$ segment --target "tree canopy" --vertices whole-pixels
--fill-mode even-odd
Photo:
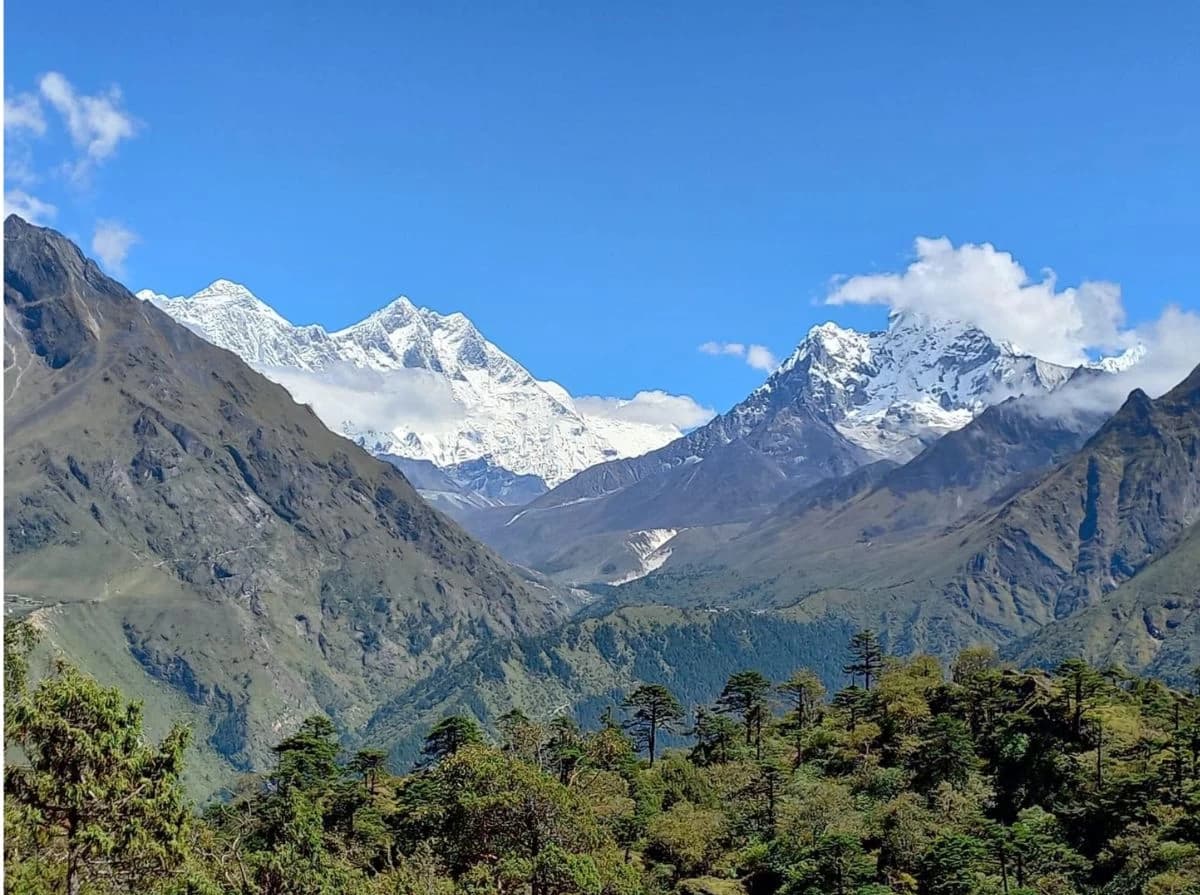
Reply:
[[[616,709],[593,731],[564,716],[541,720],[513,710],[488,731],[469,718],[451,715],[430,730],[422,763],[411,769],[395,768],[381,749],[344,750],[348,737],[320,715],[304,719],[279,740],[272,766],[199,811],[186,800],[180,783],[188,734],[177,726],[155,743],[146,738],[139,707],[63,663],[42,679],[30,681],[30,632],[6,629],[6,733],[11,752],[5,782],[5,890],[14,895],[149,893],[153,895],[516,895],[1195,895],[1200,892],[1200,699],[1152,681],[1070,662],[1051,673],[1006,668],[986,649],[965,650],[948,670],[929,657],[880,657],[852,683],[827,699],[823,682],[803,668],[774,683],[752,668],[733,675],[712,705],[690,706],[695,725],[683,732],[684,708],[664,684],[638,684],[623,701],[627,727],[618,726]],[[658,734],[669,731],[682,748],[664,748]]]

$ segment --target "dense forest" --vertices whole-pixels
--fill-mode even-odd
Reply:
[[[180,726],[155,744],[143,736],[141,708],[65,663],[33,681],[28,658],[37,637],[27,625],[6,625],[5,890],[11,893],[163,893],[475,895],[659,895],[994,895],[1200,895],[1200,699],[1152,680],[1068,660],[1052,673],[1006,669],[988,649],[967,649],[946,670],[933,657],[887,657],[870,631],[859,632],[847,647],[846,687],[831,695],[809,670],[775,682],[752,669],[731,676],[715,704],[687,711],[671,691],[654,683],[638,686],[591,731],[564,717],[536,720],[512,711],[489,736],[473,718],[447,717],[429,731],[420,764],[398,777],[377,749],[344,754],[331,721],[312,716],[277,744],[273,769],[244,779],[226,796],[201,810],[188,801],[181,780],[190,734]]]

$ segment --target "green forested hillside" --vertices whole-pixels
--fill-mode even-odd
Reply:
[[[186,714],[207,751],[205,773],[216,784],[234,771],[263,767],[279,727],[320,711],[347,728],[360,726],[388,698],[462,660],[484,642],[547,630],[574,609],[573,598],[531,582],[425,503],[398,470],[325,428],[312,411],[228,352],[209,344],[105,275],[64,236],[10,216],[5,223],[5,610],[28,613],[46,633],[46,640],[86,670],[145,699],[155,727]]]
[[[665,685],[637,685],[610,705],[599,725],[582,728],[564,715],[537,722],[516,711],[505,716],[491,741],[468,716],[447,716],[427,731],[418,767],[389,767],[385,753],[370,748],[343,754],[330,721],[317,715],[281,732],[270,770],[243,779],[227,798],[201,808],[188,804],[179,781],[188,752],[187,728],[175,727],[156,744],[142,737],[140,708],[67,665],[35,684],[25,679],[30,629],[14,624],[6,630],[6,740],[18,753],[5,772],[5,892],[25,893],[325,893],[600,895],[1190,895],[1200,891],[1200,702],[1195,695],[1072,659],[1050,673],[1002,668],[988,649],[965,650],[946,670],[933,657],[892,658],[866,630],[842,645],[847,685],[830,694],[809,669],[771,677],[749,667],[730,675],[715,702],[689,713]],[[662,746],[668,732],[683,738],[679,746]]]

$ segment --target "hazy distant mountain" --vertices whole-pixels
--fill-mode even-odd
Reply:
[[[6,612],[31,612],[51,643],[83,667],[148,702],[150,723],[181,714],[195,725],[199,742],[242,768],[261,761],[282,731],[312,712],[325,712],[352,732],[390,698],[465,657],[484,640],[542,632],[575,606],[541,585],[530,583],[422,500],[398,470],[330,431],[313,414],[234,355],[216,348],[104,275],[61,235],[11,216],[5,223],[5,420]]]
[[[433,462],[463,488],[479,492],[487,504],[529,497],[530,476],[550,487],[591,465],[619,457],[633,456],[661,446],[681,434],[677,428],[589,415],[578,409],[569,394],[555,383],[539,381],[491,342],[461,313],[441,315],[400,298],[350,327],[331,333],[316,325],[294,326],[240,284],[220,279],[191,297],[170,298],[147,290],[138,293],[213,343],[230,350],[312,406],[330,428],[349,436],[374,453]],[[523,477],[522,487],[513,492],[512,477]]]

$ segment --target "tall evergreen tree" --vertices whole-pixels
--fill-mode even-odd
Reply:
[[[556,770],[559,782],[565,785],[569,783],[584,754],[584,743],[582,733],[577,723],[569,717],[559,715],[549,722],[549,739],[547,747],[551,764]]]
[[[633,715],[624,726],[630,731],[638,748],[647,748],[650,766],[654,764],[659,732],[674,730],[684,717],[683,709],[677,698],[664,685],[651,684],[640,686],[627,697],[624,704],[627,709],[633,710]]]
[[[794,766],[799,767],[803,762],[803,741],[806,731],[817,721],[820,705],[825,695],[825,688],[814,672],[806,669],[796,671],[786,682],[778,686],[779,691],[789,701],[790,711],[786,720],[794,732],[795,753]]]
[[[359,774],[369,793],[373,795],[376,793],[379,776],[386,766],[387,752],[381,749],[367,748],[357,751],[349,766],[351,770]]]
[[[450,716],[438,722],[426,736],[422,752],[427,762],[434,762],[454,754],[465,745],[482,742],[483,736],[480,727],[474,719],[464,716]]]
[[[738,716],[742,720],[746,745],[755,744],[757,757],[761,757],[762,733],[763,726],[770,716],[768,698],[771,691],[771,682],[758,670],[745,670],[736,673],[729,678],[717,701],[717,710]]]
[[[1071,716],[1071,727],[1073,736],[1077,740],[1082,739],[1084,714],[1089,700],[1099,691],[1103,680],[1099,673],[1086,662],[1075,657],[1064,662],[1056,669],[1056,674],[1064,679],[1064,694]]]
[[[882,670],[884,656],[876,634],[867,628],[856,633],[851,639],[849,646],[850,661],[843,667],[843,671],[851,677],[852,683],[861,677],[864,683],[864,689],[870,691],[872,679],[877,677]]]
[[[707,708],[701,707],[696,710],[695,724],[691,732],[696,741],[691,753],[693,761],[702,766],[724,763],[733,759],[737,740],[740,734],[739,726],[730,719]]]
[[[288,737],[273,748],[279,759],[274,777],[278,783],[306,789],[321,783],[333,780],[340,772],[337,762],[340,749],[337,739],[336,728],[328,718],[319,715],[306,718],[296,733]]]
[[[19,747],[22,755],[6,767],[6,858],[20,863],[22,851],[30,858],[50,863],[53,877],[52,890],[74,895],[101,885],[121,891],[147,891],[178,873],[183,855],[190,810],[180,782],[184,751],[190,735],[185,728],[174,726],[157,747],[144,742],[140,703],[126,703],[118,690],[107,688],[61,661],[54,674],[40,682],[32,693],[8,692],[6,744]]]

